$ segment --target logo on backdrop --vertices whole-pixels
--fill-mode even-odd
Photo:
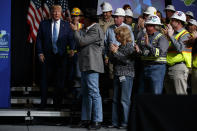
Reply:
[[[182,0],[186,6],[191,6],[195,1],[196,0]]]
[[[8,58],[9,50],[9,35],[5,30],[1,30],[0,33],[0,59],[3,59]]]

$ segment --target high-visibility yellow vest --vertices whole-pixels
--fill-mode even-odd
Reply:
[[[78,23],[78,30],[81,30],[83,26],[81,23]]]
[[[135,23],[133,23],[131,24],[132,30],[133,32],[135,28]]]
[[[192,66],[195,68],[197,68],[197,51],[194,47],[194,52],[191,53],[193,53],[192,60]],[[193,36],[192,32],[191,35],[192,36]],[[195,44],[196,44],[196,43],[195,42]]]
[[[163,57],[159,56],[160,53],[158,48],[156,48],[156,51],[154,55],[150,56],[141,56],[141,59],[144,60],[149,61],[160,62],[165,63],[166,61],[166,57]],[[163,35],[160,33],[158,34],[157,35],[153,40],[152,44],[155,45],[153,44],[157,44],[156,41]],[[144,40],[142,40],[141,43],[144,43]]]
[[[192,61],[193,67],[197,68],[197,54],[194,54],[193,57],[193,63]]]
[[[167,56],[167,63],[168,65],[173,66],[175,63],[184,62],[186,63],[186,66],[190,68],[192,63],[192,48],[187,48],[185,47],[183,51],[181,53],[176,51],[175,47],[172,44],[170,40],[169,45]],[[184,29],[184,30],[179,33],[175,36],[175,39],[178,40],[185,35],[189,33],[188,31]]]

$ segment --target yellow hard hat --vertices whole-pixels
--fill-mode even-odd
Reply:
[[[73,8],[71,12],[71,15],[77,15],[75,16],[81,15],[81,10],[78,8]]]

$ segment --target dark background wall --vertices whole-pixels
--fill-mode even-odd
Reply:
[[[12,11],[11,20],[11,86],[32,86],[33,81],[37,79],[38,79],[37,74],[37,67],[33,67],[34,58],[33,54],[34,50],[34,45],[30,43],[27,43],[28,32],[29,30],[27,23],[27,13],[30,0],[20,0],[20,2],[17,0],[12,0],[12,4],[11,13]],[[69,0],[69,8],[71,9],[74,7],[78,7],[82,9],[90,7],[97,8],[97,0]],[[166,5],[171,4],[171,0],[164,0],[166,1]]]

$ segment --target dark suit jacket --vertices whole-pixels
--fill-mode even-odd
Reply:
[[[45,56],[46,57],[51,54],[52,54],[52,29],[52,21],[51,19],[49,20],[45,20],[40,23],[39,30],[37,35],[36,46],[37,52],[38,54],[43,53]],[[60,26],[58,40],[57,39],[58,54],[61,56],[68,52],[66,48],[68,44],[70,47],[70,49],[74,49],[75,45],[75,43],[73,39],[73,32],[70,27],[69,23],[62,20],[60,20]]]

